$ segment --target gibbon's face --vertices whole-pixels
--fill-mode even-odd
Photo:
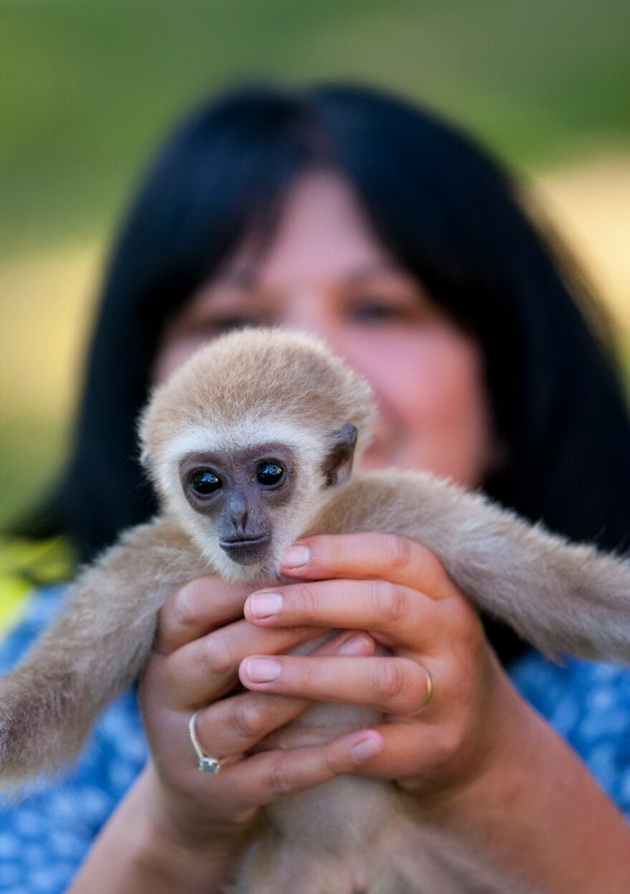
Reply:
[[[354,424],[348,423],[330,433],[323,443],[307,435],[295,446],[282,439],[283,433],[291,440],[296,432],[278,422],[273,424],[279,440],[250,440],[243,429],[228,431],[226,443],[216,438],[213,445],[181,452],[182,442],[164,442],[162,454],[145,457],[157,478],[165,504],[194,539],[202,552],[227,579],[247,580],[276,576],[284,550],[304,531],[315,512],[322,506],[326,492],[331,493],[337,485],[345,483],[350,475],[358,431]],[[189,435],[202,441],[207,433],[190,431]],[[252,422],[257,429],[259,419]]]
[[[242,565],[256,564],[267,557],[272,543],[275,514],[290,502],[293,491],[296,465],[292,451],[287,445],[270,443],[224,452],[189,454],[181,461],[179,473],[185,497],[195,512],[212,520],[220,547],[232,561]]]
[[[363,468],[425,469],[469,487],[480,486],[495,462],[496,451],[489,406],[483,375],[483,358],[476,340],[463,332],[434,304],[425,289],[396,264],[372,231],[350,187],[338,175],[320,171],[300,178],[289,193],[276,233],[262,254],[246,241],[212,280],[197,291],[182,312],[167,325],[153,372],[154,383],[163,381],[203,344],[230,329],[247,325],[280,325],[322,336],[331,349],[371,383],[378,407],[374,440],[363,455]]]

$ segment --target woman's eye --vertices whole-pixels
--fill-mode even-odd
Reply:
[[[408,306],[384,300],[367,298],[356,302],[351,309],[352,314],[355,320],[362,322],[381,322],[394,321],[404,319],[408,316],[410,309]]]
[[[274,486],[278,484],[283,480],[285,472],[282,466],[277,462],[266,461],[259,464],[256,470],[256,480],[260,485],[268,487]]]
[[[200,470],[193,475],[190,480],[190,487],[197,496],[206,497],[218,491],[222,486],[222,480],[211,470]]]

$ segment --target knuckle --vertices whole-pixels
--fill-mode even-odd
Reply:
[[[372,600],[375,606],[377,616],[388,625],[397,625],[406,620],[408,607],[404,593],[397,585],[390,581],[378,580],[369,582],[369,586],[372,591]]]
[[[334,744],[326,749],[324,760],[327,772],[330,777],[334,777],[343,774],[357,772],[358,766],[355,761],[350,760],[346,752],[341,752]]]
[[[401,694],[404,698],[405,690],[406,675],[397,659],[389,658],[379,662],[377,668],[374,673],[373,688],[378,702],[389,708],[395,703],[400,701]]]
[[[177,648],[177,641],[174,635],[173,626],[170,622],[169,614],[164,607],[158,612],[155,635],[152,649],[154,653],[165,655],[171,654]]]
[[[447,609],[442,614],[451,652],[455,656],[462,667],[478,667],[486,664],[489,652],[489,646],[482,622],[477,612],[462,596],[457,600],[452,600]]]
[[[207,588],[213,583],[210,577],[206,576],[191,580],[177,591],[173,596],[171,601],[173,618],[176,623],[185,628],[195,626],[203,619],[212,591]]]
[[[280,755],[273,761],[269,770],[268,783],[269,790],[274,797],[280,797],[293,793],[294,787],[287,772],[287,763],[284,755]]]
[[[342,569],[347,566],[349,558],[349,545],[348,536],[355,537],[353,535],[327,536],[323,544],[325,551],[327,561],[333,565],[333,567]]]
[[[403,570],[407,569],[412,559],[412,552],[413,546],[412,541],[406,538],[391,534],[385,534],[385,545],[388,561],[392,568],[396,570]]]
[[[298,608],[301,616],[306,620],[310,620],[317,614],[318,601],[314,586],[307,583],[293,585],[293,597],[295,601],[296,608]]]
[[[169,606],[173,621],[176,625],[185,629],[194,626],[198,618],[198,614],[195,597],[189,585],[176,594]]]
[[[285,686],[292,690],[298,690],[306,697],[316,684],[317,680],[317,667],[316,663],[317,659],[312,659],[307,655],[295,655],[287,658],[283,660],[283,679]],[[312,636],[312,629],[309,634]]]
[[[442,564],[435,554],[422,544],[414,544],[417,565],[422,576],[425,591],[435,597],[445,596],[449,589],[447,585],[448,581],[444,568]]]
[[[238,737],[246,741],[259,739],[266,731],[265,716],[259,700],[245,695],[235,700],[234,711],[232,718],[232,726],[234,731]]]
[[[213,676],[217,675],[222,676],[229,672],[234,670],[235,663],[227,644],[224,636],[221,631],[217,631],[210,637],[201,642],[197,654],[197,660],[201,673]]]
[[[440,561],[434,553],[422,544],[404,537],[393,535],[386,535],[386,545],[389,561],[393,570],[408,574],[413,571],[415,577],[419,572],[429,591],[440,591],[444,578],[444,570]]]
[[[467,663],[472,662],[475,667],[481,666],[485,662],[488,651],[488,644],[481,621],[477,615],[470,611],[465,619],[458,624],[453,634],[453,649],[462,654]]]
[[[433,752],[435,765],[446,768],[452,765],[455,759],[459,754],[462,748],[462,738],[461,731],[458,724],[450,724],[441,728],[440,734],[436,739]]]

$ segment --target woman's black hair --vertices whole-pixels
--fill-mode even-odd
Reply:
[[[345,85],[324,85],[294,91],[274,88],[242,88],[194,112],[173,134],[150,170],[132,208],[113,254],[93,338],[71,462],[39,525],[40,531],[69,533],[84,559],[113,540],[122,528],[146,519],[155,507],[137,461],[135,422],[148,393],[150,371],[163,326],[250,231],[276,218],[290,185],[300,173],[318,167],[339,171],[353,187],[378,236],[400,263],[425,285],[436,302],[481,341],[496,427],[508,459],[485,487],[494,498],[572,538],[593,540],[610,549],[623,546],[630,529],[630,427],[615,365],[594,332],[585,288],[525,215],[511,179],[483,150],[438,117],[375,90]]]

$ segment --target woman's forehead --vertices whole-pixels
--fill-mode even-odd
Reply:
[[[261,233],[254,223],[252,229],[219,267],[214,280],[229,280],[231,285],[249,286],[255,277],[316,272],[321,269],[333,273],[357,275],[374,266],[392,265],[393,260],[389,252],[377,236],[352,187],[342,176],[328,171],[315,171],[300,176],[291,187],[269,231]]]

